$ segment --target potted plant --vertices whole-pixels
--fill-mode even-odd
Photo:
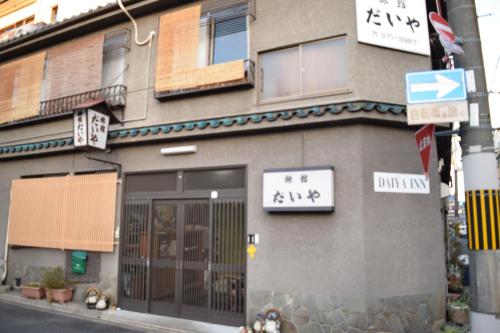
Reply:
[[[468,331],[466,328],[454,326],[446,325],[445,325],[441,328],[441,332],[444,333],[467,333]]]
[[[448,291],[451,293],[459,293],[459,294],[463,291],[462,278],[463,272],[462,274],[462,269],[459,264],[453,264],[453,263],[448,265]]]
[[[469,311],[468,298],[467,294],[463,294],[461,297],[456,300],[448,302],[447,307],[449,320],[454,323],[461,325],[465,325],[469,324]]]
[[[45,291],[44,289],[39,282],[33,282],[25,285],[21,285],[21,292],[22,296],[27,298],[34,299],[40,299],[45,298]]]
[[[73,288],[68,286],[64,276],[64,273],[61,267],[57,267],[53,268],[47,268],[43,274],[42,279],[42,286],[45,288],[46,292],[47,299],[49,302],[56,301],[62,304],[71,301],[73,294]]]

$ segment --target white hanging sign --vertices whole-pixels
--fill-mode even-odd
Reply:
[[[82,147],[87,146],[87,132],[88,134],[87,125],[87,114],[86,110],[80,110],[74,113],[74,146],[77,147]]]
[[[325,167],[315,167],[275,169],[264,170],[263,179],[263,206],[266,211],[273,212],[282,212],[286,211],[293,212],[321,211],[326,212],[334,212],[334,169],[331,165]]]
[[[426,0],[356,0],[357,32],[359,42],[425,55],[430,55],[430,48],[426,4]]]
[[[88,144],[89,146],[105,150],[106,148],[107,138],[108,134],[110,117],[109,116],[90,109],[88,109],[88,130],[89,128],[88,137]]]
[[[74,112],[74,147],[92,147],[104,150],[106,149],[107,139],[109,128],[110,117],[109,116],[91,109],[84,109]]]

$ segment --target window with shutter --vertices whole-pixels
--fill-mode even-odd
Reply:
[[[160,19],[160,27],[158,43],[157,64],[155,89],[157,97],[163,97],[167,95],[212,88],[247,81],[246,73],[248,54],[248,17],[252,15],[249,0],[207,0],[198,5],[192,6],[163,15]]]
[[[129,49],[129,31],[124,29],[122,30],[114,31],[106,34],[104,39],[103,52],[102,79],[102,87],[107,87],[115,85],[123,85],[125,82],[126,60],[126,53]]]

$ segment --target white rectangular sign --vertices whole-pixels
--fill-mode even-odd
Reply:
[[[87,113],[83,110],[81,110],[74,113],[74,147],[80,147],[87,146]]]
[[[374,172],[374,192],[404,193],[429,194],[430,192],[429,180],[423,175],[415,174],[387,173],[380,172]]]
[[[358,41],[379,46],[425,55],[430,55],[429,32],[428,32],[426,0],[356,0],[357,27]]]
[[[110,117],[94,110],[88,109],[88,145],[97,148],[105,150],[107,141]]]
[[[313,167],[264,170],[263,179],[263,206],[266,211],[275,212],[292,211],[317,211],[330,212],[334,211],[334,169],[331,165],[324,167]]]
[[[413,104],[407,105],[407,121],[409,125],[429,124],[448,123],[456,121],[460,122],[469,120],[468,106],[467,101],[458,101],[454,102],[443,102],[435,103]]]

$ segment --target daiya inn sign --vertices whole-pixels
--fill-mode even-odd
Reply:
[[[411,174],[392,173],[378,172],[374,172],[374,191],[377,192],[402,193],[429,194],[430,192],[429,180],[427,179],[425,175]]]
[[[110,124],[119,122],[110,110],[107,104],[104,100],[101,99],[97,100],[92,100],[79,105],[73,109],[74,114],[73,121],[73,131],[74,147],[77,148],[90,147],[105,150],[106,148],[108,133]]]
[[[334,212],[334,170],[333,166],[319,166],[317,167],[291,168],[279,169],[270,169],[264,170],[263,179],[263,206],[266,211],[273,212]]]
[[[376,0],[356,0],[357,32],[359,42],[425,55],[430,55],[429,37],[427,19],[426,0],[392,0],[388,1]]]

